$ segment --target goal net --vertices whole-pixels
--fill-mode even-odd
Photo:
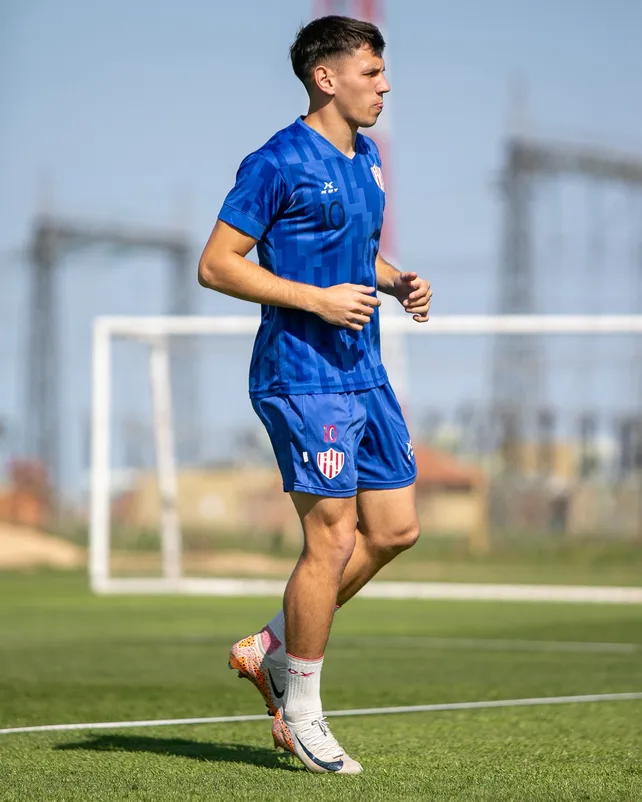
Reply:
[[[417,506],[423,533],[419,545],[393,562],[365,590],[370,596],[491,597],[490,585],[444,582],[436,566],[459,557],[478,560],[503,549],[556,548],[586,540],[609,544],[640,543],[642,536],[642,316],[436,316],[425,326],[404,317],[381,315],[384,361],[408,419],[418,471]],[[269,442],[247,397],[247,373],[257,317],[98,317],[94,326],[90,548],[90,581],[95,593],[280,594],[301,546],[301,529],[288,496],[284,494]],[[570,598],[642,600],[642,592],[617,588],[536,588],[527,572],[522,585],[493,591],[503,598]],[[466,570],[460,566],[456,576],[466,580]]]

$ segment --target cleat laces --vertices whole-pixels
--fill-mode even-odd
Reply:
[[[310,722],[310,728],[305,735],[306,746],[313,751],[316,756],[324,760],[337,760],[344,756],[344,751],[330,731],[327,721],[324,717]]]

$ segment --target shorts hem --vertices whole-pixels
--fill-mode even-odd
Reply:
[[[348,497],[353,497],[357,495],[357,488],[345,490],[331,490],[327,488],[323,488],[314,486],[306,485],[296,482],[283,485],[283,492],[289,492],[296,491],[314,495],[343,498]]]
[[[409,486],[416,482],[416,474],[413,478],[392,482],[386,482],[358,483],[358,489],[361,490],[394,489],[398,489]]]

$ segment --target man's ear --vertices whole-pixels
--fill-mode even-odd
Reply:
[[[336,73],[325,65],[320,65],[315,67],[313,73],[313,84],[323,93],[327,95],[334,95],[336,90]]]

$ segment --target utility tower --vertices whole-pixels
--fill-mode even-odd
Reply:
[[[190,314],[192,310],[190,288],[195,282],[191,261],[189,243],[185,234],[113,225],[71,221],[49,215],[39,215],[34,222],[30,249],[31,277],[29,312],[29,345],[26,382],[27,414],[27,452],[41,462],[46,469],[54,502],[60,485],[61,463],[61,433],[60,384],[65,372],[60,360],[59,339],[59,321],[61,314],[73,314],[73,310],[62,309],[58,294],[57,271],[68,253],[91,247],[115,246],[122,250],[156,252],[168,257],[171,280],[168,310],[171,314]],[[172,366],[176,396],[174,404],[179,432],[181,422],[194,421],[196,399],[194,362],[190,359],[175,359]]]
[[[534,256],[533,198],[535,182],[545,178],[577,176],[597,182],[617,183],[632,189],[642,187],[642,159],[601,147],[539,140],[521,133],[509,137],[506,143],[502,181],[504,211],[502,236],[503,250],[499,273],[498,310],[499,314],[529,314],[545,311],[536,309],[536,291],[537,274]],[[505,336],[496,337],[493,359],[492,382],[494,419],[500,424],[502,445],[507,466],[517,468],[518,442],[534,434],[546,399],[546,383],[543,342],[537,335]],[[642,371],[642,365],[638,363],[635,370]]]

